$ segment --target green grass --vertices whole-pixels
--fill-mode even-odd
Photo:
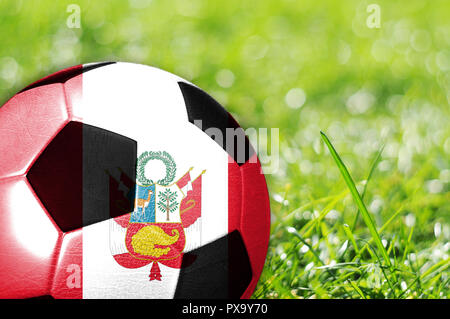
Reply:
[[[336,151],[332,144],[329,140],[325,133],[321,132],[322,138],[327,146],[341,173],[358,208],[358,212],[362,212],[361,213],[366,226],[369,231],[372,240],[375,241],[378,252],[380,252],[384,260],[385,265],[387,265],[392,275],[392,279],[397,283],[397,279],[394,270],[387,252],[383,244],[379,234],[371,217],[363,201],[361,196],[358,191],[352,178],[345,165]],[[386,275],[386,279],[394,293],[394,289],[390,283],[389,279]],[[367,185],[368,180],[366,180]],[[371,175],[369,172],[369,176]],[[381,261],[380,264],[381,267]]]
[[[450,4],[447,0],[375,1],[358,0],[292,1],[181,1],[134,0],[126,1],[26,1],[0,0],[0,104],[31,82],[66,66],[110,59],[149,64],[179,75],[202,87],[230,110],[243,127],[280,128],[280,166],[278,172],[267,176],[272,208],[272,228],[266,266],[253,298],[449,298],[450,200],[450,25],[448,21]],[[82,15],[82,29],[68,29],[66,7],[68,3],[79,3]],[[381,9],[381,29],[369,29],[366,25],[368,3],[378,3]],[[292,88],[301,88],[306,96],[304,104],[297,108],[289,107],[286,97]],[[326,132],[330,140],[319,132]]]
[[[305,291],[308,298],[329,298],[331,292],[340,297],[369,299],[376,298],[447,298],[449,280],[447,276],[450,259],[447,255],[441,260],[422,272],[416,268],[425,268],[426,263],[422,267],[415,264],[416,253],[409,250],[413,233],[414,226],[402,236],[393,235],[390,243],[384,243],[380,235],[391,222],[397,218],[403,207],[393,214],[378,231],[373,220],[363,201],[368,182],[372,176],[382,154],[383,147],[378,152],[363,187],[363,195],[360,194],[349,171],[331,142],[325,133],[319,132],[338,168],[358,209],[361,213],[369,236],[365,239],[355,237],[350,227],[346,224],[341,225],[341,229],[347,239],[344,244],[334,255],[340,255],[340,260],[330,262],[327,266],[321,258],[317,248],[321,249],[319,243],[313,246],[300,234],[315,223],[319,233],[325,234],[324,242],[327,249],[332,249],[326,236],[332,233],[325,223],[318,226],[330,211],[329,206],[319,213],[313,221],[307,223],[298,230],[293,227],[287,227],[286,232],[295,236],[297,242],[289,248],[289,252],[284,253],[278,258],[278,263],[273,269],[273,274],[260,285],[255,297],[261,296],[278,298],[295,297],[304,297]],[[312,260],[306,267],[309,271],[315,266],[314,277],[312,281],[307,275],[312,272],[298,272],[299,261],[296,250],[302,245],[306,247],[303,251]],[[296,287],[300,280],[298,276],[304,275],[308,287],[301,287],[288,290],[280,286],[280,281],[282,277]],[[326,198],[325,202],[329,201],[334,207],[337,201],[330,198]],[[291,267],[293,272],[285,274],[282,273]],[[305,207],[293,212],[298,215]],[[296,259],[295,263],[296,267],[292,267],[292,258]],[[282,272],[278,271],[284,265],[287,269]],[[357,244],[357,239],[362,242],[362,248]],[[321,286],[314,289],[311,284]],[[287,295],[280,296],[279,292],[283,292]],[[353,252],[348,251],[351,244]],[[376,242],[373,247],[370,242]],[[356,214],[355,225],[358,220]],[[270,287],[276,287],[273,291]],[[336,198],[341,199],[340,195]]]

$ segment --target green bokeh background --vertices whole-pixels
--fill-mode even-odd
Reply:
[[[232,113],[244,128],[279,128],[280,140],[279,170],[267,176],[272,208],[272,232],[266,265],[254,298],[449,298],[450,180],[450,107],[450,2],[444,0],[378,1],[305,1],[291,0],[269,1],[168,1],[146,0],[112,1],[38,1],[0,0],[0,105],[31,82],[62,68],[82,63],[110,60],[148,64],[182,76],[210,93]],[[360,187],[364,184],[374,158],[384,144],[384,150],[368,185],[365,200],[396,269],[396,275],[387,272],[375,248],[360,254],[356,252],[371,238],[366,225],[358,219],[353,233],[357,248],[353,245],[348,231],[354,223],[357,210],[336,166],[321,140],[319,130],[327,133]],[[78,4],[81,9],[81,29],[67,28],[68,4]],[[379,5],[381,12],[381,28],[369,28],[367,6],[372,3]]]

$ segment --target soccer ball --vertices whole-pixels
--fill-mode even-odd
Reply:
[[[256,154],[243,131],[229,113],[204,91],[177,76],[155,68],[136,64],[107,62],[77,66],[60,71],[30,85],[10,99],[0,110],[0,298],[30,298],[34,297],[81,298],[250,298],[263,268],[268,245],[270,225],[270,209],[266,183]]]

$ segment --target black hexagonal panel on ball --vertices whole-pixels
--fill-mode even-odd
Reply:
[[[252,278],[252,271],[248,253],[241,235],[239,231],[235,230],[230,233],[208,244],[193,250],[184,254],[174,298],[179,299],[224,299],[229,298],[233,299],[240,298],[250,283]]]
[[[97,127],[77,122],[69,122],[50,143],[36,161],[27,174],[27,178],[40,200],[61,230],[65,232],[128,213],[134,209],[134,201],[137,148],[137,143],[132,139]]]
[[[184,99],[189,121],[197,126],[224,149],[235,161],[239,166],[244,165],[255,152],[243,130],[230,114],[216,101],[212,97],[202,90],[190,84],[182,82],[178,82],[181,91]]]

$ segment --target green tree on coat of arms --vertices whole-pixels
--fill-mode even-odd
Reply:
[[[159,200],[157,204],[159,209],[163,212],[166,212],[167,216],[167,221],[169,221],[169,214],[175,211],[178,207],[179,203],[177,202],[177,198],[178,194],[174,191],[172,191],[168,188],[163,192],[159,191]]]

